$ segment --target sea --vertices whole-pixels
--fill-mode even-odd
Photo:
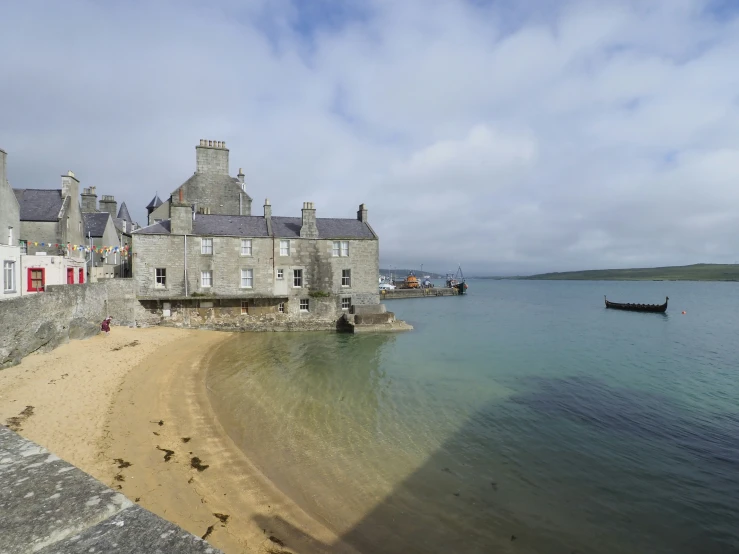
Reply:
[[[394,334],[270,333],[236,335],[221,346],[208,375],[208,386],[217,415],[233,439],[259,469],[305,511],[361,552],[490,553],[739,553],[739,283],[471,280],[467,295],[386,301],[387,309],[414,326],[414,331]],[[667,314],[638,313],[604,309],[604,295],[616,302],[660,303],[670,297]]]

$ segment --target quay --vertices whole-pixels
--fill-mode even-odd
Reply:
[[[381,301],[385,300],[411,298],[440,297],[443,296],[455,296],[459,294],[457,288],[437,287],[431,288],[417,288],[405,289],[383,290],[381,292]]]
[[[135,504],[122,495],[37,444],[22,437],[0,424],[0,546],[1,553],[79,554],[94,552],[125,552],[171,554],[223,554],[203,540]]]

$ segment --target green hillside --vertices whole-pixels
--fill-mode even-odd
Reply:
[[[739,264],[695,264],[686,266],[674,266],[651,268],[614,269],[548,273],[515,278],[529,280],[675,280],[698,281],[739,281]]]

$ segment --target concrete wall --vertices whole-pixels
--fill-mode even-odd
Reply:
[[[118,279],[101,283],[69,286],[49,286],[46,292],[12,299],[0,303],[0,319],[3,323],[0,335],[0,368],[17,364],[25,356],[36,351],[48,351],[69,340],[86,338],[99,333],[101,321],[108,315],[112,315],[114,325],[129,325],[134,323],[136,304],[133,280]]]

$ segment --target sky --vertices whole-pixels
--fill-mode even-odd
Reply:
[[[157,192],[165,198],[193,173],[199,139],[226,140],[233,176],[242,167],[256,215],[269,197],[275,215],[297,216],[304,201],[315,202],[318,217],[355,217],[359,203],[367,203],[370,223],[380,237],[381,267],[420,267],[443,273],[461,266],[466,274],[512,275],[556,271],[739,261],[739,6],[736,0],[375,0],[260,0],[58,1],[4,0],[0,19],[0,147],[8,152],[8,179],[15,188],[60,188],[60,175],[72,169],[82,183],[126,203],[134,219],[145,224],[145,206]]]

